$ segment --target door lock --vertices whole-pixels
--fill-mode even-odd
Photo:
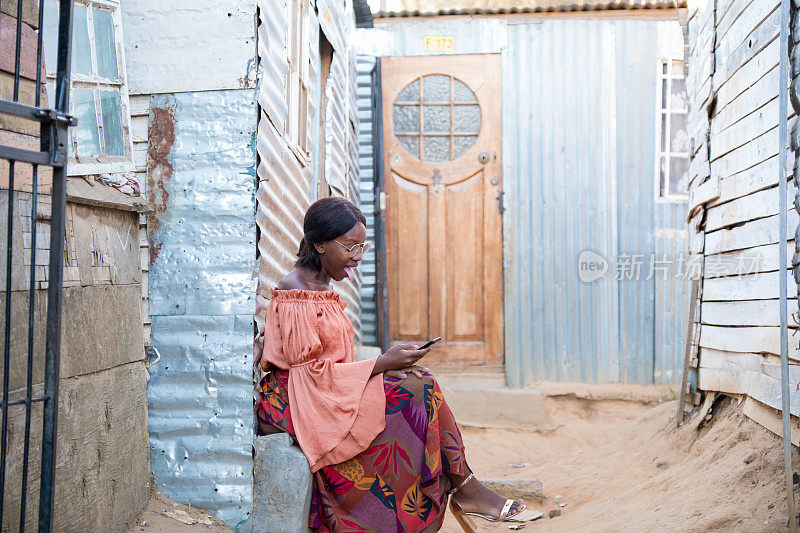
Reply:
[[[478,160],[481,164],[485,164],[489,162],[490,158],[490,154],[485,151],[481,151],[478,156]]]

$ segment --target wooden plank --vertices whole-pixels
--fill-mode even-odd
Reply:
[[[779,273],[777,272],[760,273],[737,276],[705,279],[703,286],[703,301],[734,301],[779,299]],[[797,288],[791,273],[787,271],[787,297],[792,298],[797,297]]]
[[[731,229],[721,229],[706,233],[705,248],[706,256],[722,252],[745,249],[766,244],[777,243],[779,230],[778,225],[778,215],[772,216],[752,221]],[[793,209],[788,212],[787,225],[788,234],[792,236],[800,221],[797,212]]]
[[[743,379],[742,372],[737,368],[729,368],[711,369],[701,367],[698,371],[698,389],[705,391],[713,391],[734,394],[746,394],[747,386]]]
[[[692,218],[701,205],[719,197],[719,178],[718,176],[712,177],[707,181],[700,184],[690,190],[687,220]]]
[[[777,154],[759,163],[754,166],[743,171],[730,176],[720,178],[720,194],[718,198],[710,202],[708,207],[713,207],[770,187],[777,186],[778,182],[778,159]],[[791,167],[789,167],[789,176],[791,176]]]
[[[710,232],[719,229],[779,214],[779,192],[777,186],[759,191],[724,204],[708,207],[707,212],[706,230]],[[797,191],[791,180],[788,184],[787,198],[790,203]]]
[[[733,352],[741,352],[745,353],[756,352],[763,352],[780,355],[780,327],[728,327],[704,325],[701,328],[700,343],[701,347]],[[789,357],[796,360],[800,359],[800,347],[789,343]]]
[[[726,326],[768,326],[775,327],[780,326],[779,299],[773,300],[761,300],[726,302],[707,301],[702,303],[702,324]],[[787,316],[788,324],[795,324],[792,315],[798,313],[797,298],[788,300],[788,309]]]
[[[739,32],[728,37],[728,43],[739,42],[735,47],[728,49],[727,43],[717,48],[716,53],[717,61],[714,76],[714,86],[720,88],[735,72],[752,59],[763,49],[777,38],[779,22],[779,11],[775,9],[765,17],[759,25],[743,38]],[[752,17],[759,17],[761,14],[753,14]]]
[[[133,95],[129,96],[129,109],[131,116],[149,115],[150,111],[150,103],[151,95],[147,94],[141,95]]]
[[[743,250],[739,250],[717,254],[706,257],[704,276],[707,279],[725,276],[777,271],[779,263],[779,244],[774,244],[759,246]],[[787,268],[791,268],[791,258],[794,252],[794,240],[787,242]]]
[[[752,398],[746,397],[742,413],[779,437],[782,437],[782,421],[780,411],[766,405]],[[800,421],[796,418],[792,418],[790,422],[791,440],[794,445],[800,446]]]
[[[745,6],[737,5],[738,11],[730,13],[731,17],[720,16],[721,4],[717,3],[717,54],[726,57],[730,56],[743,45],[749,45],[750,40],[754,38],[754,33],[763,28],[773,28],[772,19],[775,19],[775,36],[777,36],[777,21],[779,17],[778,8],[780,2],[776,0],[752,0]],[[734,2],[722,2],[723,5],[727,5],[733,8]]]
[[[766,359],[761,354],[748,353],[730,352],[700,347],[700,353],[699,360],[701,368],[716,369],[727,368],[733,366],[739,367],[747,371],[753,371],[760,372],[762,361]]]
[[[722,113],[724,109],[746,91],[758,83],[765,75],[774,71],[778,63],[779,42],[773,41],[740,68],[729,78],[723,81],[714,80],[723,84],[717,88],[717,107],[716,114]],[[768,85],[763,85],[759,92],[765,94],[769,94]],[[759,98],[764,101],[764,95]],[[773,91],[777,96],[777,90]]]
[[[746,145],[730,152],[724,156],[710,162],[712,175],[719,175],[721,179],[743,171],[752,167],[778,154],[778,128],[774,127],[765,133],[748,141]]]
[[[696,323],[697,313],[699,305],[698,297],[699,293],[700,281],[696,279],[692,281],[690,299],[690,310],[687,319],[687,332],[685,338],[684,355],[681,378],[681,385],[676,420],[678,427],[684,421],[684,409],[686,398],[686,393],[689,387],[688,383],[688,379],[691,356],[696,347],[693,341],[695,329],[698,327]]]
[[[762,373],[758,373],[755,378],[747,384],[748,388],[747,394],[754,399],[766,405],[780,410],[781,404],[781,381]],[[800,392],[796,383],[789,388],[790,396],[790,413],[796,416],[800,413]]]
[[[717,36],[718,41],[724,38],[733,24],[739,20],[744,14],[751,13],[759,8],[758,3],[751,0],[735,0],[727,2],[723,2],[718,6],[716,19],[718,20],[716,28]]]
[[[740,119],[722,131],[714,132],[715,127],[713,119],[711,127],[712,134],[710,146],[711,150],[710,160],[713,161],[737,148],[744,146],[752,139],[759,136],[776,127],[778,123],[778,102],[777,98],[752,113]]]
[[[726,90],[717,93],[717,108],[712,118],[711,133],[716,134],[728,128],[778,97],[777,89],[778,83],[778,68],[776,64],[743,91],[735,94],[735,89],[739,87],[738,83],[726,84]],[[744,72],[739,70],[733,77],[737,77]],[[777,111],[775,117],[777,122]]]

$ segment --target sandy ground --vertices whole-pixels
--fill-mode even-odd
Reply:
[[[480,478],[539,478],[544,486],[545,501],[529,503],[529,507],[544,511],[546,516],[525,526],[526,531],[660,532],[685,532],[730,531],[762,532],[786,530],[786,502],[783,485],[781,440],[742,415],[740,406],[729,398],[715,404],[710,422],[698,428],[699,419],[691,420],[679,430],[674,428],[675,401],[653,407],[624,401],[592,401],[548,397],[548,408],[561,425],[546,433],[468,428],[463,430],[469,464]],[[156,492],[138,523],[126,531],[143,533],[197,531],[221,532],[230,530],[203,511],[175,504]],[[480,531],[510,531],[507,524],[495,524],[476,519]],[[442,532],[455,533],[462,531],[449,513]],[[561,516],[547,518],[550,510],[561,510]]]
[[[475,471],[486,478],[510,477],[537,478],[542,481],[546,499],[543,503],[530,502],[529,506],[545,512],[545,516],[525,527],[527,531],[658,532],[706,532],[711,531],[762,532],[787,530],[781,440],[741,414],[741,407],[728,398],[715,405],[712,418],[704,427],[698,428],[699,418],[688,422],[679,431],[674,425],[676,402],[668,402],[651,408],[626,402],[592,402],[550,399],[550,407],[563,423],[559,428],[548,434],[471,429],[464,432],[468,460]],[[509,531],[508,526],[477,520],[480,531]],[[456,533],[461,529],[449,514],[442,531]],[[548,519],[549,510],[559,509],[562,515]],[[508,463],[529,463],[525,468],[511,468]],[[556,496],[567,506],[560,508],[555,502]]]

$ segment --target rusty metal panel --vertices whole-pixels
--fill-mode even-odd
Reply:
[[[255,4],[244,0],[197,0],[190,2],[171,0],[127,0],[121,3],[127,69],[130,75],[129,94],[146,94],[255,87],[254,28]]]
[[[254,199],[255,177],[255,95],[253,90],[229,90],[156,95],[152,97],[149,133],[148,198],[152,211],[148,228],[150,251],[150,310],[152,317],[152,344],[160,353],[161,361],[150,368],[151,378],[148,386],[151,462],[158,489],[174,500],[205,508],[233,527],[248,516],[252,501],[252,453],[253,419],[250,389],[252,382],[252,316],[254,304],[253,254],[255,248]]]

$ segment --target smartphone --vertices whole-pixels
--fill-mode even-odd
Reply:
[[[431,346],[437,342],[441,340],[441,336],[431,340],[426,343],[420,347],[419,346],[418,350],[422,350],[427,348]]]

